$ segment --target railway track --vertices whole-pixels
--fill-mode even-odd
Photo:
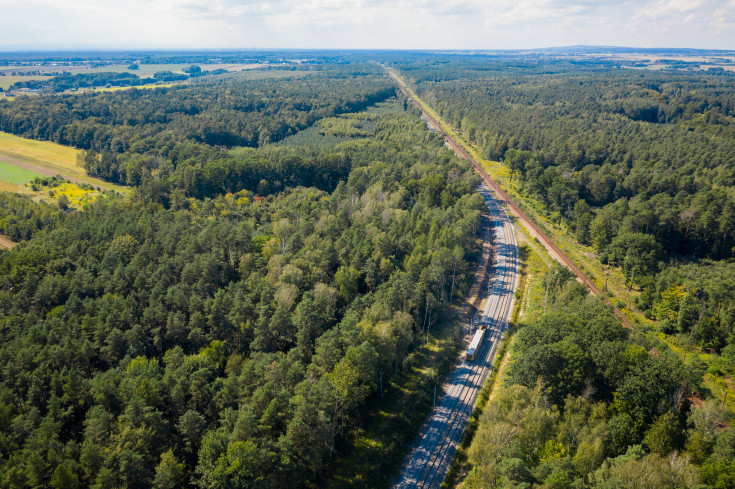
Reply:
[[[482,322],[488,322],[487,332],[474,361],[461,360],[445,389],[442,401],[421,433],[414,448],[405,461],[400,478],[394,485],[395,489],[414,488],[428,489],[440,487],[473,409],[479,391],[490,372],[501,339],[510,318],[518,274],[518,258],[512,222],[502,206],[484,184],[479,190],[485,199],[488,210],[494,221],[493,231],[495,248],[493,256],[494,274],[488,285],[484,301],[478,313]]]
[[[526,229],[531,237],[537,238],[551,256],[571,270],[581,283],[585,284],[593,295],[601,296],[610,305],[625,327],[632,328],[631,323],[581,270],[525,213],[485,171],[463,146],[444,130],[442,125],[423,109],[417,98],[395,72],[384,66],[389,75],[423,115],[423,119],[437,132],[443,135],[447,144],[460,156],[469,160],[484,182],[480,190],[491,214],[495,219],[495,275],[489,283],[484,305],[481,309],[481,320],[491,322],[474,362],[461,361],[446,389],[439,408],[434,412],[405,461],[398,481],[392,486],[396,489],[412,488],[433,489],[440,487],[470,415],[480,388],[490,372],[500,339],[507,326],[510,317],[517,280],[518,261],[517,248],[511,220],[501,203],[505,203],[509,210]]]
[[[620,318],[622,325],[629,329],[633,329],[630,321],[612,302],[561,249],[558,245],[549,238],[541,229],[507,194],[485,171],[480,164],[468,152],[463,146],[444,130],[442,124],[423,109],[415,94],[411,92],[403,80],[392,70],[384,66],[390,77],[399,85],[401,90],[412,102],[416,108],[420,110],[424,118],[436,131],[444,136],[447,144],[460,156],[469,160],[488,188],[494,192],[498,199],[502,201],[508,206],[508,210],[513,214],[528,232],[530,236],[536,238],[546,250],[550,256],[571,270],[576,276],[578,281],[587,286],[591,294],[602,297],[605,303],[612,307],[614,313]]]

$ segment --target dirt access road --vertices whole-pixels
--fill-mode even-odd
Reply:
[[[17,243],[14,242],[7,237],[2,235],[0,235],[0,249],[10,249],[14,247]]]
[[[629,320],[610,300],[552,240],[525,213],[485,171],[479,162],[472,157],[464,146],[445,130],[443,125],[424,109],[425,105],[394,70],[384,67],[390,76],[399,86],[405,95],[411,99],[413,103],[422,113],[425,119],[440,133],[444,136],[447,143],[458,155],[469,160],[490,190],[494,192],[497,197],[506,204],[510,212],[523,226],[531,237],[537,238],[552,258],[563,264],[573,272],[581,283],[585,284],[593,295],[600,296],[612,307],[614,312],[621,320],[623,326],[630,329],[632,326]]]

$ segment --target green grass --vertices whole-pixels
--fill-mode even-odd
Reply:
[[[521,308],[519,312],[519,317],[525,322],[534,321],[543,315],[545,287],[542,279],[544,275],[553,265],[554,261],[545,251],[540,245],[526,235],[523,230],[523,240],[519,239],[518,242],[521,249],[521,253],[525,255],[524,259],[525,269],[521,271],[525,275],[525,279],[523,283],[525,290],[521,291]]]
[[[36,177],[42,176],[41,174],[0,161],[0,181],[16,185],[27,183]]]

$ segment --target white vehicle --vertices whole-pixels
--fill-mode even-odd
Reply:
[[[479,349],[485,334],[486,329],[478,329],[475,334],[466,352],[466,359],[469,361],[473,361],[477,352]]]

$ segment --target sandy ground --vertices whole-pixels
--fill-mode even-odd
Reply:
[[[13,248],[17,243],[15,243],[8,238],[8,237],[1,235],[0,236],[0,248],[4,248],[9,249]]]

